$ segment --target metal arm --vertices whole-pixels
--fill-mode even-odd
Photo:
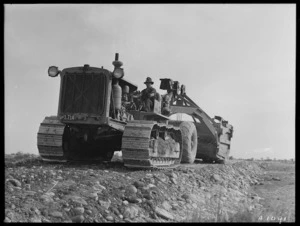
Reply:
[[[204,123],[211,133],[218,141],[218,138],[215,127],[214,128],[214,123],[212,119],[196,104],[185,94],[181,95],[177,95],[177,97],[173,99],[172,103],[171,104],[171,114],[180,113],[184,113],[192,116],[197,118],[203,123]],[[180,99],[180,101],[176,100]],[[185,105],[182,104],[184,103]]]

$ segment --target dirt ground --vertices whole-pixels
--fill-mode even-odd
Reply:
[[[270,222],[275,221],[295,221],[295,164],[289,162],[287,163],[273,161],[265,164],[265,171],[263,177],[264,181],[262,185],[256,185],[252,186],[253,191],[263,198],[261,202],[265,209],[264,213],[260,214],[258,221]]]
[[[134,170],[124,167],[121,159],[111,163],[50,164],[42,162],[38,157],[28,154],[16,155],[5,155],[5,222],[156,222],[286,222],[295,221],[295,164],[291,162],[268,162],[237,160],[230,161],[225,164],[204,164],[198,160],[193,164],[182,164],[173,169],[165,170]],[[220,215],[217,210],[224,211]],[[242,206],[246,211],[241,212]]]
[[[259,202],[262,206],[263,211],[255,216],[254,222],[295,222],[295,163],[290,161],[279,161],[255,161],[264,169],[264,173],[261,177],[260,175],[261,183],[252,185],[249,190],[249,193],[257,194],[261,198]],[[201,168],[206,166],[209,164],[203,164],[200,160],[196,160],[195,164],[185,165],[185,167],[192,168]],[[226,163],[227,165],[231,165],[240,161],[238,160],[232,160]]]

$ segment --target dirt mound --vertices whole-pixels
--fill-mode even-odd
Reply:
[[[251,185],[262,183],[260,177],[263,173],[263,169],[258,163],[242,161],[227,165],[209,164],[195,164],[195,168],[185,164],[170,170],[133,170],[125,168],[119,158],[116,162],[106,163],[91,162],[87,163],[51,164],[42,162],[37,156],[32,155],[20,156],[5,156],[5,222],[168,222],[191,221],[195,213],[201,213],[201,218],[196,218],[200,221],[215,221],[216,217],[225,216],[224,221],[230,221],[230,217],[237,213],[243,205],[251,211],[261,208],[258,196],[248,192]]]

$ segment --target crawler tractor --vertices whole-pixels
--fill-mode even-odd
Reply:
[[[110,161],[115,151],[122,150],[124,165],[128,167],[149,168],[171,167],[182,163],[193,163],[196,157],[206,162],[223,162],[228,158],[230,147],[230,141],[233,131],[233,127],[220,117],[216,116],[212,119],[185,94],[185,85],[180,86],[179,82],[168,79],[161,79],[160,89],[168,91],[165,95],[156,94],[153,108],[150,112],[143,111],[143,104],[140,99],[140,93],[137,86],[124,79],[124,71],[117,52],[113,62],[114,68],[112,72],[104,68],[92,67],[86,64],[82,67],[76,67],[66,68],[61,71],[55,66],[49,67],[48,74],[51,78],[60,75],[61,79],[58,110],[57,116],[46,117],[40,125],[37,137],[37,144],[40,155],[44,161],[64,162],[68,161],[95,160]],[[194,122],[170,120],[170,116],[177,113],[184,113],[192,116]]]

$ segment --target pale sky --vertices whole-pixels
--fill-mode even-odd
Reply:
[[[20,151],[37,154],[37,134],[39,126],[44,117],[57,114],[60,83],[60,77],[50,78],[47,74],[48,67],[54,65],[60,69],[87,64],[94,67],[102,67],[113,70],[114,53],[119,52],[119,59],[124,63],[125,79],[135,83],[141,90],[145,87],[143,83],[149,75],[154,81],[154,87],[159,90],[159,78],[170,78],[186,85],[187,95],[212,117],[219,115],[233,125],[234,129],[231,147],[231,156],[249,158],[250,157],[295,158],[295,56],[296,4],[166,4],[149,5],[143,4],[54,5],[44,4],[11,5],[5,4],[5,10],[5,127],[5,153],[12,153]]]

